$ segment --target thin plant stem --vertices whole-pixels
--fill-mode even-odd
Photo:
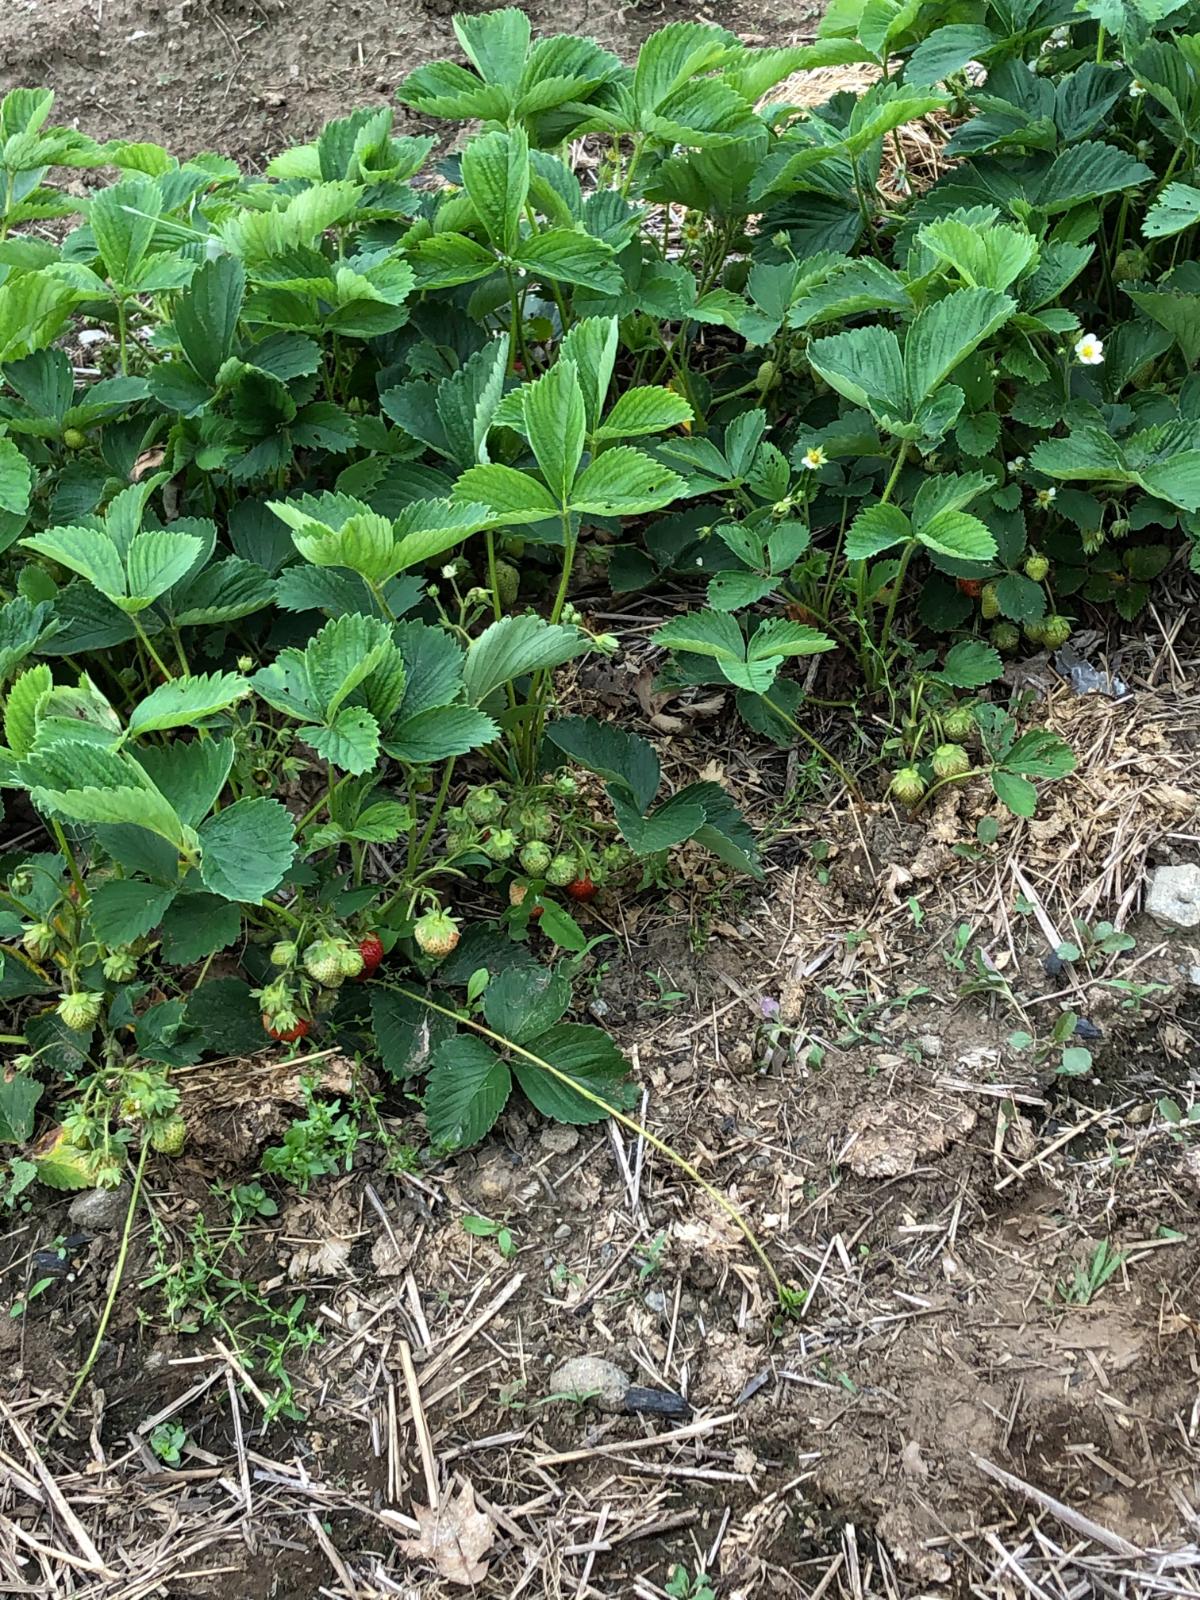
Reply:
[[[863,797],[858,785],[843,764],[839,762],[825,746],[799,724],[793,717],[766,694],[760,694],[763,703],[786,724],[833,768],[838,774],[855,800],[861,803]]]
[[[61,823],[56,819],[51,819],[51,828],[59,849],[66,861],[78,899],[80,909],[87,904],[89,897],[87,888],[74,854],[67,839]]]
[[[684,1157],[637,1121],[614,1107],[566,1073],[538,1055],[471,1018],[433,1001],[426,996],[398,985],[391,985],[395,992],[454,1021],[528,1061],[641,1138],[670,1161],[710,1197],[733,1222],[765,1269],[776,1294],[782,1304],[793,1302],[796,1295],[783,1284],[759,1240],[738,1209],[697,1171]]]
[[[150,639],[138,618],[135,614],[133,619],[136,632],[140,640],[166,681],[170,681],[175,676],[167,666],[154,647]]]
[[[56,1433],[71,1410],[95,1364],[112,1315],[127,1259],[134,1218],[141,1191],[143,1175],[150,1143],[146,1139],[141,1147],[118,1253],[111,1277],[107,1296],[89,1352],[68,1396],[55,1418],[50,1430],[52,1436]]]

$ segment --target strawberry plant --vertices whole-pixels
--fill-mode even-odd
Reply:
[[[478,123],[458,155],[436,160],[433,139],[400,133],[390,107],[353,110],[251,177],[223,158],[90,138],[51,124],[52,94],[19,88],[0,102],[0,768],[11,848],[0,860],[1,982],[13,1059],[0,1078],[0,1141],[13,1150],[7,1189],[118,1182],[131,1156],[187,1154],[187,1110],[171,1071],[215,1055],[336,1047],[377,1060],[423,1104],[430,1145],[442,1151],[483,1137],[517,1089],[545,1114],[574,1122],[625,1111],[625,1060],[600,1030],[572,1021],[568,972],[590,951],[606,900],[658,883],[681,845],[707,849],[728,873],[763,874],[753,833],[717,782],[664,783],[658,754],[634,731],[557,709],[557,669],[622,647],[587,621],[588,585],[628,592],[669,579],[680,600],[652,634],[669,683],[722,685],[756,737],[811,746],[861,796],[860,777],[807,727],[809,694],[869,710],[892,799],[916,812],[944,786],[980,780],[1021,817],[1072,761],[1063,743],[1001,704],[1002,654],[1063,645],[1088,606],[1134,617],[1180,548],[1200,550],[1197,229],[1200,225],[1200,55],[1179,11],[982,4],[950,23],[919,7],[836,0],[810,46],[753,50],[720,26],[680,21],[651,36],[631,66],[584,38],[535,39],[518,9],[454,19],[463,60],[421,66],[396,91],[421,116]],[[796,70],[869,63],[879,81],[814,108],[792,106],[780,86]],[[916,185],[903,168],[903,127],[932,117],[947,158],[935,182]],[[75,370],[69,338],[86,323],[94,369]],[[67,188],[71,169],[115,170],[115,181]],[[306,1137],[295,1136],[278,1170],[304,1174]],[[570,142],[587,138],[599,165],[575,171]]]

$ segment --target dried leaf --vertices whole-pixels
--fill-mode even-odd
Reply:
[[[430,1562],[442,1577],[451,1582],[466,1587],[477,1585],[488,1576],[488,1564],[485,1558],[495,1542],[495,1529],[491,1519],[477,1509],[472,1485],[462,1480],[457,1496],[447,1495],[439,1508],[414,1506],[414,1513],[421,1530],[419,1539],[402,1541],[399,1548],[412,1559]]]
[[[291,1281],[300,1281],[315,1277],[328,1277],[341,1275],[347,1268],[352,1246],[349,1240],[337,1238],[328,1238],[301,1245],[294,1252],[288,1264],[288,1276]]]

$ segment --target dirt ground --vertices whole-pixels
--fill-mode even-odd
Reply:
[[[0,89],[43,83],[56,91],[55,117],[100,138],[120,137],[161,143],[182,156],[213,149],[253,167],[280,149],[310,139],[326,120],[359,105],[390,102],[397,83],[419,64],[456,53],[450,14],[476,8],[442,0],[210,0],[6,0],[0,15]],[[822,8],[805,0],[715,0],[706,8],[670,0],[622,5],[606,0],[539,0],[524,7],[537,33],[584,33],[624,56],[634,51],[649,32],[669,21],[702,17],[737,31],[749,43],[788,44],[810,35]],[[422,119],[399,109],[398,127],[423,125]]]
[[[0,1332],[0,1593],[92,1600],[291,1600],[477,1595],[661,1600],[675,1564],[707,1574],[720,1599],[954,1595],[1067,1599],[1200,1593],[1199,1145],[1157,1109],[1200,1094],[1200,942],[1162,932],[1139,913],[1147,869],[1200,851],[1200,740],[1190,599],[1173,594],[1169,627],[1153,615],[1119,660],[1129,697],[1076,699],[1043,662],[1021,679],[1080,756],[1080,775],[1050,792],[1033,823],[1004,820],[997,846],[977,843],[988,794],[965,788],[918,824],[814,790],[797,758],[750,741],[726,703],[639,700],[646,618],[605,618],[626,639],[625,667],[566,685],[571,709],[615,715],[657,740],[667,771],[722,778],[770,842],[766,889],[734,883],[698,857],[666,898],[595,902],[589,931],[607,932],[582,999],[629,1053],[644,1093],[640,1118],[744,1214],[804,1303],[798,1317],[779,1317],[762,1269],[724,1213],[650,1146],[613,1128],[564,1129],[511,1108],[482,1149],[458,1160],[399,1171],[379,1141],[360,1144],[351,1170],[254,1224],[230,1270],[321,1338],[291,1357],[299,1416],[264,1425],[253,1374],[223,1329],[171,1330],[155,1275],[195,1263],[199,1229],[218,1251],[230,1218],[209,1185],[248,1183],[297,1102],[297,1070],[261,1059],[181,1074],[193,1144],[183,1159],[155,1167],[97,1370],[60,1433],[51,1426],[90,1344],[119,1247],[115,1228],[72,1224],[67,1200],[43,1194],[0,1235],[0,1297],[17,1308],[60,1239],[71,1266]],[[57,117],[89,130],[260,159],[356,103],[385,98],[410,67],[454,50],[446,7],[253,0],[249,5],[11,0],[0,22],[0,82],[54,86]],[[572,3],[528,7],[537,30],[584,30],[625,52],[662,22],[697,11]],[[555,1366],[584,1353],[614,1362],[660,1414],[604,1413],[552,1389]],[[1011,1041],[1018,1029],[1043,1039],[1065,1009],[1085,1023],[1095,1067],[1070,1080]],[[1049,958],[1075,918],[1115,920],[1137,938],[1134,950],[1057,969]],[[746,3],[702,14],[772,43],[804,35],[814,11]],[[384,1085],[380,1113],[393,1145],[420,1138],[402,1094]],[[186,1430],[177,1465],[163,1463],[148,1442],[163,1421]],[[512,1254],[462,1228],[470,1214],[508,1227]],[[450,1495],[438,1549],[417,1514]],[[349,1093],[348,1064],[325,1062],[329,1093]],[[1098,1284],[1103,1249],[1118,1265]]]

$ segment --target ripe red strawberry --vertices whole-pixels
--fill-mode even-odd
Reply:
[[[566,893],[574,900],[585,903],[593,899],[597,891],[597,886],[590,877],[585,874],[566,885]]]
[[[359,941],[358,947],[363,963],[361,979],[371,978],[383,960],[384,948],[377,934],[369,933]]]
[[[286,1029],[278,1029],[273,1025],[271,1017],[264,1012],[261,1019],[265,1031],[273,1038],[282,1042],[292,1042],[305,1037],[311,1032],[312,1024],[309,1019],[299,1018],[293,1027]]]
[[[972,598],[979,598],[983,592],[984,581],[980,579],[958,578],[957,585],[959,591]]]

